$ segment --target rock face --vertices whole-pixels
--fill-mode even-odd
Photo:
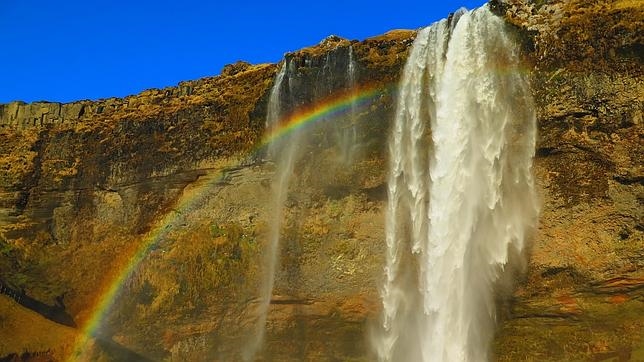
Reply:
[[[508,321],[500,329],[496,344],[500,360],[517,360],[528,354],[536,359],[581,360],[638,360],[644,358],[643,320],[644,256],[643,221],[642,117],[644,93],[642,66],[642,34],[634,29],[644,25],[644,6],[631,1],[586,2],[574,1],[534,2],[508,1],[500,6],[505,17],[527,34],[532,51],[534,93],[538,108],[539,136],[535,169],[543,197],[539,232],[534,243],[526,281],[515,294]]]
[[[192,91],[187,93],[174,89],[151,91],[114,102],[128,105],[96,114],[100,101],[89,105],[81,117],[56,123],[31,123],[35,111],[10,112],[2,131],[2,183],[0,225],[2,232],[1,281],[11,288],[50,306],[62,305],[80,328],[92,317],[92,310],[116,274],[127,268],[137,247],[146,244],[167,230],[125,285],[117,307],[106,319],[99,341],[109,340],[150,359],[197,360],[199,355],[222,360],[236,359],[254,322],[250,312],[256,303],[260,269],[258,265],[265,236],[270,181],[273,171],[270,164],[258,163],[263,151],[254,151],[261,142],[269,91],[278,67],[274,65],[251,66],[244,63],[226,67],[220,76],[187,83]],[[312,82],[330,58],[345,56],[350,45],[358,66],[356,80],[382,89],[378,98],[358,116],[366,142],[364,157],[350,169],[313,178],[318,163],[298,168],[300,183],[315,179],[308,190],[289,199],[287,232],[297,237],[285,243],[269,325],[266,355],[281,359],[299,355],[338,358],[363,355],[367,349],[363,337],[364,319],[377,309],[376,280],[379,274],[382,193],[385,134],[393,106],[392,84],[396,82],[415,32],[397,31],[356,44],[333,36],[319,45],[286,55],[303,83]],[[0,355],[16,354],[31,347],[20,340],[3,339]],[[49,350],[54,359],[61,359],[71,348],[68,340],[38,348],[35,353]],[[97,353],[118,358],[120,352],[97,342]],[[293,339],[288,336],[306,330],[312,337]],[[314,94],[302,94],[294,101],[301,104]],[[337,82],[331,77],[329,91]],[[56,105],[63,110],[74,105]]]
[[[140,245],[150,245],[147,255],[125,282],[97,335],[93,357],[116,360],[131,355],[157,360],[238,360],[254,325],[262,252],[266,239],[272,165],[262,161],[261,145],[269,92],[278,66],[240,63],[225,67],[221,75],[124,98],[70,103],[12,103],[0,106],[0,283],[48,306],[62,309],[74,319],[77,329],[59,325],[20,306],[11,295],[0,296],[0,356],[61,360],[71,351],[70,338],[52,338],[49,331],[58,327],[66,336],[78,333],[114,276],[129,267]],[[606,1],[492,1],[492,8],[511,23],[525,40],[525,70],[531,73],[538,114],[539,138],[535,166],[542,202],[540,225],[523,280],[518,281],[512,298],[500,300],[501,320],[494,348],[498,360],[638,360],[644,358],[644,278],[642,132],[644,88],[642,52],[643,5],[633,0]],[[351,45],[357,66],[357,82],[375,84],[381,95],[357,116],[364,151],[350,166],[339,168],[331,162],[336,151],[320,137],[316,154],[298,163],[285,211],[280,264],[268,317],[266,346],[260,357],[266,360],[371,360],[368,334],[380,311],[378,292],[383,265],[386,152],[386,136],[392,117],[395,86],[416,32],[396,31],[357,43],[331,36],[316,46],[287,54],[302,79],[319,73],[329,57],[341,57]],[[34,326],[31,339],[13,331],[22,319]],[[313,96],[301,95],[301,103]]]

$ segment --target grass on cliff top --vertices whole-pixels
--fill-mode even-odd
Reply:
[[[368,38],[367,41],[406,41],[415,38],[417,32],[415,30],[403,29],[395,29],[387,32],[383,34]]]
[[[641,11],[644,11],[644,3],[640,0],[618,0],[613,4],[613,8],[617,9],[636,8],[640,8]]]

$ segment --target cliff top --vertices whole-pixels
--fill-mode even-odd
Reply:
[[[259,86],[264,87],[271,81],[276,70],[276,64],[267,63],[255,65],[242,61],[224,66],[220,75],[182,82],[177,85],[160,89],[154,88],[145,90],[138,94],[119,98],[114,97],[96,100],[82,100],[66,103],[43,101],[28,103],[17,101],[6,104],[0,104],[0,127],[20,128],[43,126],[50,124],[69,125],[86,121],[117,121],[125,119],[143,119],[162,114],[174,113],[185,108],[210,102],[225,108],[230,101],[244,96],[249,87]],[[367,67],[390,67],[403,61],[401,57],[413,40],[416,31],[408,30],[394,30],[381,35],[369,38],[363,41],[349,40],[333,35],[324,39],[318,44],[286,54],[286,58],[318,58],[337,49],[353,46],[355,57]]]

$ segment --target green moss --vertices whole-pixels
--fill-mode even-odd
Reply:
[[[212,224],[210,227],[210,235],[215,238],[226,235],[224,229],[217,224]]]
[[[10,256],[15,249],[15,247],[7,242],[1,235],[0,238],[0,256]]]

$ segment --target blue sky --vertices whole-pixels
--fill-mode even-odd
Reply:
[[[351,39],[362,39],[394,29],[423,27],[447,15],[462,6],[471,9],[482,5],[486,0],[448,0],[437,2],[429,0],[387,1],[346,1],[336,0],[314,1],[195,1],[191,0],[171,1],[160,0],[154,1],[77,1],[0,0],[0,104],[15,100],[31,101],[44,100],[66,102],[82,99],[94,99],[133,94],[149,88],[159,88],[174,85],[181,81],[219,74],[224,65],[240,60],[258,63],[279,61],[284,53],[315,44],[328,35],[334,34]]]

